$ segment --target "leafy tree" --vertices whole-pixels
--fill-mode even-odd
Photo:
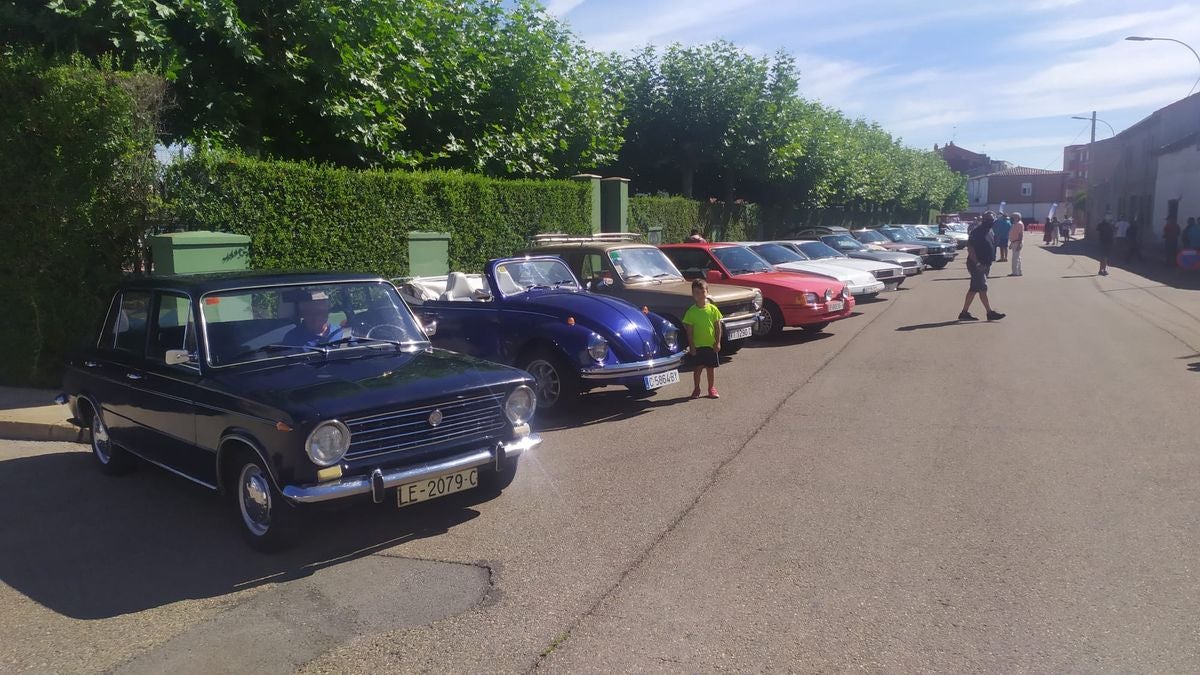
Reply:
[[[621,142],[621,121],[607,59],[590,52],[559,22],[530,0],[507,3],[490,0],[181,0],[166,3],[156,0],[12,0],[0,6],[0,37],[7,43],[26,42],[50,53],[81,52],[92,57],[112,52],[126,68],[139,61],[151,64],[171,81],[175,106],[170,112],[166,141],[194,141],[203,139],[258,154],[336,162],[344,165],[458,168],[500,175],[545,176],[567,174],[613,160]]]

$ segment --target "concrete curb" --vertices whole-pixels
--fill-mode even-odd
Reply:
[[[88,431],[65,422],[55,423],[44,423],[8,420],[0,420],[0,439],[23,441],[89,443],[90,439]]]

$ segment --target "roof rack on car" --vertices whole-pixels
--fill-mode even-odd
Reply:
[[[623,242],[639,240],[643,235],[639,233],[631,232],[617,233],[600,233],[584,236],[561,233],[546,233],[534,235],[530,241],[534,245],[565,243]]]

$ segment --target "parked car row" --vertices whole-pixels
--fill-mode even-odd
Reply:
[[[788,241],[647,245],[628,235],[540,236],[516,256],[489,261],[480,275],[461,272],[391,281],[365,274],[232,273],[132,278],[117,288],[95,338],[67,366],[61,402],[70,405],[73,420],[90,431],[92,455],[104,474],[125,474],[143,459],[233,499],[243,537],[260,551],[283,548],[297,536],[303,508],[351,500],[394,501],[399,508],[470,489],[499,492],[515,478],[519,456],[542,443],[530,424],[536,410],[563,410],[592,388],[620,384],[640,396],[677,382],[687,346],[681,319],[692,302],[691,279],[707,280],[709,297],[722,312],[723,353],[734,354],[751,338],[777,336],[788,326],[816,332],[850,315],[858,300],[901,285],[906,278],[954,259],[940,242],[906,238],[876,243],[869,234],[825,228]]]

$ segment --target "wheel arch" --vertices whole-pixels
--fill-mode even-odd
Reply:
[[[273,468],[261,446],[251,435],[245,432],[236,430],[228,432],[222,436],[218,446],[216,461],[216,475],[218,492],[222,494],[229,494],[230,474],[234,465],[233,460],[240,452],[251,452],[259,458],[267,472],[269,479],[277,490],[282,491]]]

